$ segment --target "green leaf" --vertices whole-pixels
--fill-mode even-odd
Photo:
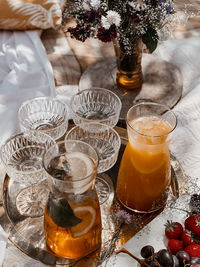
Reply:
[[[156,30],[151,27],[148,27],[147,32],[142,36],[142,40],[143,42],[147,47],[151,53],[156,49],[158,41],[159,38],[157,33]]]
[[[62,198],[54,198],[52,194],[50,194],[49,200],[47,206],[48,211],[50,216],[56,225],[60,226],[61,227],[70,227],[74,226],[78,224],[83,221],[80,218],[76,217],[72,209],[67,200],[68,199]]]

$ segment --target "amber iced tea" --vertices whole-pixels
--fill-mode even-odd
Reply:
[[[137,116],[131,120],[128,121],[128,130],[129,142],[125,149],[120,166],[119,172],[118,174],[117,189],[116,193],[119,200],[122,204],[132,210],[139,212],[151,212],[164,206],[166,202],[168,195],[170,183],[170,173],[171,167],[170,163],[169,140],[169,135],[172,131],[173,127],[167,119],[155,115],[149,116]]]
[[[75,215],[82,220],[80,223],[75,226],[69,227],[60,227],[54,223],[46,207],[45,211],[45,217],[44,226],[46,238],[46,242],[49,249],[61,257],[73,258],[79,258],[86,255],[100,247],[101,241],[101,218],[100,211],[98,203],[95,198],[87,197],[80,203],[74,203],[70,202],[70,206],[71,206],[73,210]]]
[[[44,159],[44,164],[46,171],[52,176],[52,186],[48,201],[45,209],[44,220],[44,227],[47,247],[55,254],[61,257],[72,259],[77,259],[87,255],[100,247],[101,243],[101,229],[102,231],[100,208],[97,194],[95,190],[94,185],[98,163],[98,157],[95,150],[89,145],[83,142],[76,140],[68,140],[68,141],[58,143],[58,147],[53,147],[46,152]]]

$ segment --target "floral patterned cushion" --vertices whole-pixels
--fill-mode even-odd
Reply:
[[[53,27],[54,28],[59,28],[61,23],[61,7],[64,0],[0,0],[0,29],[13,30],[41,29],[45,29]]]

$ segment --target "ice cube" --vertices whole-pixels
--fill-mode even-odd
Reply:
[[[147,123],[146,121],[144,128],[145,126],[145,130],[152,130],[154,126],[154,125],[153,121],[149,120],[147,120]]]

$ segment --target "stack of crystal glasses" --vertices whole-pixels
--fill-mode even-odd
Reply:
[[[42,161],[44,155],[47,149],[49,149],[66,131],[68,127],[68,110],[66,104],[55,98],[49,97],[38,97],[24,102],[19,109],[18,114],[18,118],[21,130],[21,133],[15,135],[6,140],[0,150],[1,159],[7,173],[11,180],[21,183],[27,186],[27,187],[21,190],[16,199],[16,206],[20,214],[27,216],[36,217],[44,214],[44,207],[48,197],[49,191],[46,185],[41,183],[47,179],[48,175],[44,169]]]
[[[98,174],[96,180],[96,188],[99,198],[101,204],[105,202],[113,191],[112,188],[112,182],[110,178],[103,173],[109,170],[116,163],[121,143],[120,136],[113,128],[118,122],[122,104],[118,96],[109,90],[101,88],[92,88],[83,90],[72,97],[71,104],[72,119],[76,125],[66,134],[65,140],[81,140],[90,144],[97,151],[99,158]]]
[[[59,99],[51,97],[39,97],[23,102],[18,111],[18,119],[21,131],[4,142],[0,149],[1,158],[11,182],[18,183],[23,186],[16,197],[16,206],[20,216],[33,217],[39,217],[44,215],[44,231],[47,247],[58,256],[72,259],[84,256],[97,249],[101,242],[101,216],[99,203],[103,204],[108,198],[111,192],[112,181],[102,175],[116,163],[121,143],[120,137],[114,128],[118,121],[122,105],[119,97],[110,91],[102,88],[91,88],[79,92],[73,96],[70,103],[73,122],[75,126],[68,131],[69,114],[67,105]],[[88,251],[84,245],[87,240],[93,240],[88,246]],[[69,249],[69,244],[73,245],[74,249]],[[82,248],[77,251],[77,247]]]

